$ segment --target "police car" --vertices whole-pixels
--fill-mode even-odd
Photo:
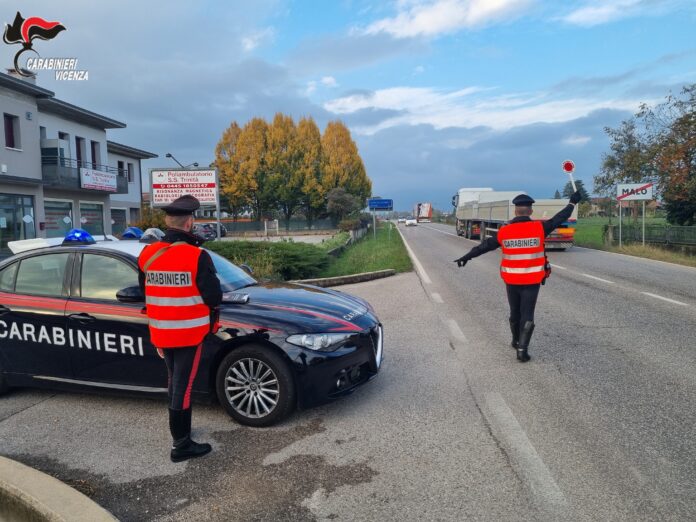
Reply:
[[[15,255],[0,262],[0,394],[12,387],[37,387],[160,395],[166,395],[167,377],[166,366],[149,341],[148,324],[138,280],[137,258],[146,243],[106,237],[96,243],[86,232],[77,230],[55,245],[56,240],[36,239],[9,243]],[[241,424],[264,427],[280,421],[297,407],[305,408],[346,395],[378,374],[383,356],[383,329],[374,311],[366,301],[339,291],[292,283],[259,283],[245,271],[214,252],[210,252],[225,294],[220,311],[220,331],[207,337],[192,393],[197,399],[216,398],[228,414]]]

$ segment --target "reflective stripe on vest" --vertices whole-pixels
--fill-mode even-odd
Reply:
[[[152,344],[159,348],[172,348],[199,345],[210,330],[210,309],[204,302],[196,283],[199,259],[202,252],[200,248],[183,242],[172,244],[160,242],[147,246],[142,252],[138,261],[140,269],[145,273],[145,292],[150,334]]]
[[[515,285],[538,284],[544,279],[546,258],[544,244],[544,230],[542,221],[521,221],[505,225],[498,230],[497,238],[502,250],[502,257],[500,269],[500,274],[506,284]]]
[[[201,296],[184,297],[164,297],[146,296],[146,305],[169,306],[186,306],[198,304],[205,304]]]
[[[514,260],[526,260],[542,258],[546,255],[542,252],[531,254],[503,254],[503,259]]]
[[[149,319],[149,325],[155,328],[172,330],[177,329],[191,328],[210,325],[210,316],[208,315],[202,317],[184,320],[163,320]]]

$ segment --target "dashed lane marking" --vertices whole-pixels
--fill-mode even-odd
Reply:
[[[562,270],[566,270],[566,267],[565,267],[551,263],[549,264],[554,268],[560,269]]]
[[[397,228],[397,230],[401,236],[408,253],[411,258],[422,281],[426,284],[432,284],[432,281],[425,271],[422,265],[409,245],[400,229]]]
[[[588,274],[584,273],[580,273],[580,275],[581,275],[588,278],[603,282],[609,284],[615,284],[615,282],[604,279]]]
[[[688,304],[675,300],[658,295],[647,292],[641,292],[642,294],[658,299],[674,304],[684,306],[688,306]]]
[[[485,405],[484,412],[493,428],[523,480],[531,492],[535,501],[544,508],[557,512],[566,508],[566,500],[561,490],[519,423],[501,395],[496,392],[485,393]]]
[[[443,304],[444,302],[440,294],[438,293],[432,292],[434,293],[431,293],[432,298],[436,303]]]
[[[449,319],[445,321],[450,330],[453,337],[458,341],[466,343],[469,341],[457,323],[454,319]]]
[[[456,237],[461,237],[457,235],[459,234],[444,231],[436,228],[424,225],[419,225],[421,226],[424,228],[425,228],[439,232],[443,234],[455,236]]]

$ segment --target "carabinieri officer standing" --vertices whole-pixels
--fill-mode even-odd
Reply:
[[[220,305],[222,298],[221,286],[210,255],[199,247],[203,241],[191,233],[194,221],[193,214],[201,205],[194,196],[183,195],[164,208],[167,230],[162,240],[151,244],[144,248],[139,257],[140,283],[145,295],[151,341],[165,361],[168,369],[169,424],[173,442],[170,456],[173,463],[204,455],[211,451],[210,444],[200,444],[191,440],[191,390],[198,369],[204,338],[215,328],[215,308]]]
[[[545,255],[544,239],[561,224],[569,219],[575,206],[581,199],[581,192],[577,191],[570,196],[570,204],[547,221],[535,221],[530,218],[534,201],[531,197],[523,194],[517,196],[511,201],[515,206],[515,217],[509,223],[502,226],[495,235],[488,238],[465,255],[455,260],[459,267],[465,266],[468,261],[485,253],[502,247],[501,276],[505,283],[510,309],[509,321],[512,334],[512,347],[516,349],[518,362],[529,362],[528,348],[534,328],[534,313],[540,285],[550,275],[550,266]]]

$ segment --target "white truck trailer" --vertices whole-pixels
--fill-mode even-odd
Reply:
[[[495,191],[491,188],[462,188],[452,199],[452,203],[456,210],[456,228],[457,234],[469,239],[478,239],[482,241],[493,234],[504,224],[514,218],[514,206],[511,200],[519,194],[527,194],[523,191]],[[562,224],[546,238],[546,249],[557,249],[564,250],[574,245],[574,235],[577,216],[577,208],[575,208],[569,220]],[[541,199],[535,201],[532,219],[543,220],[548,219],[564,208],[568,203],[568,199]]]

